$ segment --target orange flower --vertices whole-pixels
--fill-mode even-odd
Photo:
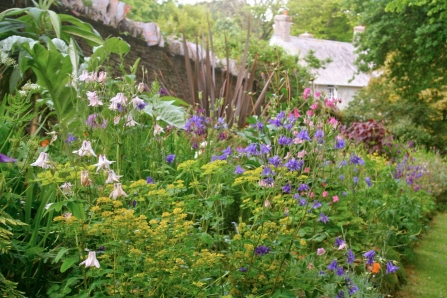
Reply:
[[[372,266],[370,265],[367,266],[367,270],[375,274],[378,274],[381,268],[381,265],[379,263],[375,262],[374,262]]]
[[[50,142],[50,140],[46,139],[42,141],[41,144],[42,147],[48,146]]]

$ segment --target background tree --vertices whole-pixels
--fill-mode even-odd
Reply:
[[[353,38],[353,27],[357,25],[356,19],[348,10],[344,9],[341,0],[303,0],[301,1],[290,1],[287,5],[289,10],[289,14],[293,19],[293,25],[291,29],[291,35],[297,36],[305,32],[308,32],[312,34],[317,38],[340,41],[351,42]]]
[[[417,131],[424,131],[426,136],[432,135],[428,138],[424,137],[422,142],[426,144],[445,148],[445,139],[443,132],[446,128],[447,107],[446,90],[447,85],[446,66],[447,61],[446,48],[447,33],[444,28],[447,24],[447,9],[444,3],[438,4],[434,1],[393,1],[389,0],[365,1],[352,0],[350,4],[352,11],[359,14],[360,22],[366,26],[365,33],[361,35],[357,42],[359,56],[358,63],[363,71],[382,69],[380,81],[373,81],[371,87],[361,94],[364,98],[359,98],[353,105],[361,106],[365,104],[372,105],[376,118],[386,114],[389,119],[395,119],[394,126],[400,128],[396,130],[404,137],[413,128]],[[372,91],[380,87],[391,91],[393,100],[389,101],[386,95]],[[384,102],[388,104],[381,107]]]

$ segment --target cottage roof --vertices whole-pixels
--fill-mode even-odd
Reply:
[[[328,58],[333,62],[327,64],[325,69],[320,69],[316,70],[316,80],[313,82],[318,85],[350,86],[355,87],[363,87],[367,85],[371,75],[364,73],[359,73],[355,64],[356,56],[354,52],[355,48],[351,43],[317,39],[303,36],[296,37],[290,36],[290,41],[286,42],[277,35],[273,35],[269,43],[281,46],[287,52],[292,55],[298,55],[303,58],[310,50],[315,51],[315,56],[322,61]]]

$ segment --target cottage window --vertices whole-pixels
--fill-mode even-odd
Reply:
[[[327,97],[328,99],[337,98],[337,91],[335,87],[336,86],[330,85],[329,84],[327,91]]]

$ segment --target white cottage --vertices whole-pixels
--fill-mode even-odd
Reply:
[[[274,34],[270,40],[270,44],[281,46],[285,51],[291,55],[297,55],[302,58],[311,50],[315,51],[315,56],[321,60],[325,60],[329,58],[332,62],[328,63],[324,69],[315,70],[315,78],[313,82],[313,87],[315,91],[324,92],[328,98],[335,98],[343,100],[338,106],[342,109],[347,106],[348,102],[352,100],[356,92],[367,85],[371,76],[365,73],[359,73],[355,64],[356,56],[354,52],[355,49],[352,43],[327,40],[315,39],[311,34],[307,33],[302,34],[298,37],[290,36],[290,30],[292,23],[292,19],[286,14],[274,16]],[[358,26],[354,28],[354,34],[363,32],[364,27]],[[299,63],[304,63],[301,58]]]

